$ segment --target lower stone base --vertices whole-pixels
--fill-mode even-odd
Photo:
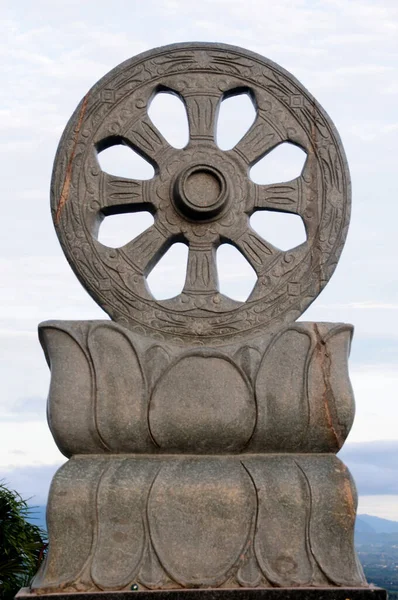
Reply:
[[[228,456],[77,456],[61,467],[53,479],[47,507],[49,551],[31,586],[36,593],[63,593],[131,590],[135,585],[139,590],[212,589],[327,588],[366,587],[366,582],[354,548],[354,531],[356,500],[355,488],[347,468],[333,455],[245,455]]]
[[[384,589],[372,587],[373,588],[277,588],[255,589],[244,588],[236,589],[211,589],[191,590],[187,589],[175,590],[143,591],[130,591],[66,593],[39,594],[31,593],[29,588],[22,588],[16,596],[16,600],[35,600],[39,597],[43,599],[56,600],[130,600],[134,597],[138,600],[387,600],[387,593]]]

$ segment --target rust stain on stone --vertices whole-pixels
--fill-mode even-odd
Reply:
[[[322,255],[322,250],[317,243],[314,247],[315,260],[314,271],[318,276],[318,294],[322,289],[323,270]],[[316,117],[317,111],[315,99],[312,102],[311,118],[311,134],[310,138],[312,143],[311,149],[314,154],[318,144],[316,122]],[[319,194],[318,185],[316,185],[316,192],[314,200],[312,203],[313,210],[316,210],[316,216],[318,220],[318,192]],[[312,190],[314,186],[313,175],[314,164],[312,162],[311,178],[312,178],[311,182]],[[317,181],[317,175],[315,172],[315,178]]]
[[[345,467],[346,476],[344,480],[344,496],[346,500],[348,509],[349,516],[353,519],[355,520],[356,514],[356,506],[353,495],[351,487],[350,482],[347,475],[347,468]]]
[[[321,335],[317,324],[314,322],[314,329],[317,340],[316,347],[316,352],[317,360],[319,360],[324,386],[323,400],[327,423],[329,428],[332,433],[339,448],[341,447],[343,442],[340,437],[334,426],[331,411],[329,404],[329,394],[332,395],[332,392],[330,382],[331,360],[326,348],[326,344]]]
[[[73,141],[73,145],[70,157],[67,165],[65,177],[55,217],[55,222],[57,226],[60,219],[61,213],[68,199],[71,180],[72,174],[72,167],[79,135],[85,112],[87,107],[88,99],[88,93],[84,98],[82,104],[77,125],[74,134]]]

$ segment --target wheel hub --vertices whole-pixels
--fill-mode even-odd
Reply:
[[[217,218],[223,211],[227,205],[228,197],[228,192],[226,179],[220,171],[212,166],[204,164],[199,164],[184,170],[180,174],[177,178],[174,187],[174,201],[177,208],[184,216],[194,219],[207,220]]]

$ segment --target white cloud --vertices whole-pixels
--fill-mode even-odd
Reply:
[[[366,365],[359,367],[351,368],[351,379],[356,400],[356,414],[354,424],[349,437],[350,442],[368,441],[397,438],[398,404],[395,400],[398,387],[398,371],[394,366],[380,367],[380,365]]]
[[[376,516],[382,518],[398,521],[398,495],[373,495],[371,496],[359,496],[358,503],[358,515],[365,514]]]
[[[33,467],[58,464],[65,459],[59,451],[56,446],[44,418],[40,421],[21,422],[21,420],[11,421],[3,421],[0,426],[1,428],[0,445],[0,468],[3,474],[18,467],[27,466]]]

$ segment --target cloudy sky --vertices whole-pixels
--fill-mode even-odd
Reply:
[[[268,57],[294,74],[317,98],[335,122],[347,151],[353,183],[353,210],[348,240],[337,270],[327,288],[303,317],[308,320],[345,321],[356,325],[350,365],[357,406],[356,421],[342,456],[355,475],[360,495],[360,511],[398,520],[398,292],[397,259],[398,181],[396,175],[398,153],[398,5],[396,0],[192,0],[85,0],[51,1],[1,0],[0,44],[1,94],[0,110],[1,196],[4,209],[1,242],[1,315],[0,476],[37,504],[45,502],[51,476],[64,459],[53,442],[46,425],[45,407],[50,375],[37,339],[36,327],[41,320],[107,318],[76,281],[58,245],[50,217],[48,194],[53,157],[63,128],[78,102],[96,80],[123,60],[156,46],[183,41],[218,41],[245,47]],[[226,102],[220,113],[219,138],[225,148],[234,143],[249,125],[253,115],[245,97]],[[242,298],[252,286],[251,271],[226,250],[218,256],[222,288],[233,297]],[[173,295],[180,285],[184,254],[179,248],[154,271],[150,286],[157,297]],[[176,145],[183,145],[186,131],[178,100],[165,99],[152,107],[153,115]],[[148,214],[139,219],[109,217],[99,233],[105,243],[119,245],[148,225]],[[300,155],[290,152],[272,155],[251,177],[289,179],[302,165]],[[102,167],[121,175],[151,177],[150,167],[133,156],[104,155]],[[299,223],[286,221],[280,238],[271,241],[294,246],[302,234]],[[267,237],[274,235],[279,225],[269,221],[255,224]]]

